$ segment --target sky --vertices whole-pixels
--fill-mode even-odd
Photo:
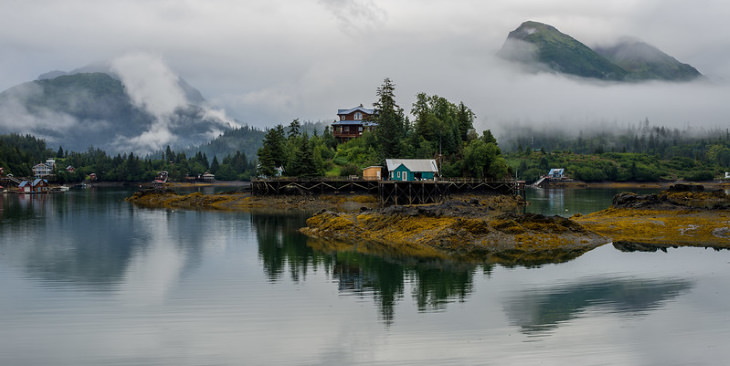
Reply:
[[[337,109],[375,103],[376,91],[386,77],[394,81],[397,102],[408,112],[419,92],[441,96],[455,103],[463,102],[477,114],[476,128],[498,132],[507,127],[531,125],[579,129],[616,124],[634,124],[649,118],[652,124],[676,127],[698,126],[727,128],[729,116],[730,66],[730,2],[715,0],[619,0],[605,3],[580,0],[419,0],[245,0],[0,0],[0,91],[33,79],[50,70],[69,71],[96,62],[112,62],[145,56],[155,64],[159,62],[199,90],[211,105],[239,123],[264,128],[287,123],[296,118],[305,121],[334,121]],[[510,32],[527,20],[546,23],[590,46],[609,43],[627,35],[642,40],[697,68],[707,79],[698,82],[674,84],[659,82],[626,85],[582,80],[551,74],[525,74],[494,56]]]

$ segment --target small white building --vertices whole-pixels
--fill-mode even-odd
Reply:
[[[215,175],[209,172],[203,173],[201,177],[204,182],[211,182],[215,181]]]

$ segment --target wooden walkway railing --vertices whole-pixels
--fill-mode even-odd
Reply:
[[[382,181],[334,177],[336,178],[298,178],[254,179],[250,182],[252,195],[307,195],[330,194],[352,194],[357,193],[378,195],[383,205],[420,204],[443,202],[450,194],[463,193],[496,194],[524,194],[525,181],[505,180],[501,181],[469,179],[442,179],[435,181],[428,180],[420,181]]]

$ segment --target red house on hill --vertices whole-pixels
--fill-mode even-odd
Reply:
[[[339,109],[337,114],[340,119],[332,123],[332,132],[334,137],[340,142],[345,142],[360,136],[366,131],[372,131],[377,127],[377,123],[371,121],[375,113],[373,109],[364,108],[362,104],[358,107],[347,109]]]

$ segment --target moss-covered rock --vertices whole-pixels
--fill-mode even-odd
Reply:
[[[465,206],[451,203],[426,207],[403,207],[391,208],[357,214],[324,211],[307,220],[307,226],[299,231],[317,240],[319,246],[325,241],[356,243],[368,243],[387,248],[389,252],[399,251],[466,260],[514,263],[527,260],[531,264],[568,260],[609,241],[605,238],[584,228],[568,219],[558,216],[550,217],[532,214],[498,213],[480,205],[471,205],[471,209],[464,211]],[[452,207],[461,207],[456,212]]]

